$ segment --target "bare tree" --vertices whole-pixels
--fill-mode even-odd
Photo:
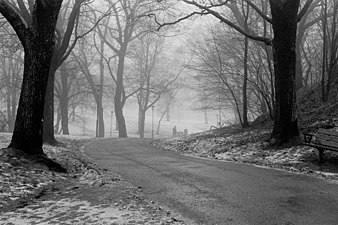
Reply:
[[[180,86],[178,81],[174,86],[173,84],[171,88],[166,90],[162,95],[157,105],[157,108],[160,113],[160,117],[157,124],[156,134],[158,135],[160,134],[160,130],[162,119],[163,121],[164,116],[168,115],[170,110],[174,105],[176,101],[176,99],[175,98],[178,92],[182,87],[181,84]]]
[[[45,96],[50,66],[55,44],[55,38],[54,34],[58,16],[61,6],[63,0],[48,1],[42,0],[28,1],[30,13],[23,7],[24,1],[18,0],[18,5],[11,4],[8,0],[0,0],[0,12],[7,20],[11,25],[17,34],[25,52],[24,65],[24,74],[16,120],[12,139],[9,147],[22,150],[29,154],[43,154],[42,143],[43,111],[45,100]]]
[[[73,6],[71,6],[71,0],[68,0],[64,5],[62,9],[59,17],[57,26],[56,31],[56,47],[53,56],[50,71],[49,80],[47,88],[46,102],[44,112],[44,142],[51,144],[57,143],[54,136],[54,87],[55,73],[61,65],[69,56],[71,52],[76,45],[78,40],[84,37],[92,31],[100,20],[105,16],[105,14],[100,18],[99,18],[93,23],[92,27],[88,27],[84,25],[79,24],[79,21],[86,21],[85,19],[80,20],[80,16],[84,17],[86,15],[81,15],[81,7],[86,6],[88,1],[84,0],[79,0],[75,1]]]
[[[54,131],[60,134],[61,130],[64,135],[69,135],[69,130],[68,126],[70,117],[71,115],[75,119],[75,109],[90,92],[87,84],[84,80],[82,75],[78,72],[81,70],[77,67],[77,64],[73,61],[67,60],[62,64],[60,68],[59,73],[56,73],[55,86],[55,96],[58,100],[58,117],[57,124],[53,127],[55,127]],[[69,109],[72,108],[72,111],[69,115]],[[59,123],[61,123],[61,129],[59,129]]]
[[[271,143],[276,144],[281,144],[289,141],[289,140],[299,136],[296,108],[296,90],[295,85],[296,71],[296,54],[295,50],[296,44],[297,25],[304,15],[314,0],[307,0],[300,11],[300,0],[269,0],[269,4],[271,13],[271,17],[250,0],[244,0],[255,12],[261,16],[262,20],[266,21],[271,24],[273,32],[273,38],[269,38],[264,36],[254,34],[245,29],[241,24],[237,24],[227,18],[226,14],[223,14],[217,9],[230,4],[234,2],[229,0],[221,1],[212,1],[206,2],[204,1],[182,0],[187,4],[194,6],[198,9],[197,14],[209,14],[213,16],[245,36],[255,41],[263,42],[267,45],[271,45],[273,50],[274,72],[275,77],[274,82],[276,98],[275,107],[274,125],[271,137]],[[180,19],[174,22],[162,24],[156,19],[160,26],[177,23]],[[186,17],[195,15],[195,12]]]
[[[153,8],[152,5],[153,1],[149,0],[144,0],[136,1],[128,0],[124,1],[120,0],[113,3],[107,1],[108,5],[112,8],[113,15],[109,22],[102,23],[98,30],[100,37],[108,48],[113,51],[116,56],[117,66],[116,76],[115,76],[114,80],[116,84],[114,100],[115,114],[118,125],[119,137],[127,137],[127,132],[125,120],[123,113],[123,109],[126,99],[126,95],[124,83],[125,63],[129,44],[138,37],[153,29],[151,26],[143,26],[143,24],[152,24],[142,22],[150,20],[147,16],[151,12],[157,10],[158,7]],[[108,29],[108,33],[104,34],[104,29]]]
[[[323,40],[322,66],[322,101],[328,101],[333,84],[337,81],[338,65],[338,1],[323,0],[322,14],[323,14],[322,20]],[[333,17],[328,17],[328,13],[332,13]]]
[[[4,112],[4,121],[0,122],[8,126],[6,131],[13,132],[16,114],[17,108],[17,104],[20,92],[20,85],[22,81],[23,62],[23,50],[19,43],[17,38],[12,36],[16,35],[7,22],[1,29],[1,34],[2,38],[0,41],[1,48],[0,49],[0,77],[2,85],[0,87],[0,91],[2,103],[6,106],[6,112]]]
[[[168,65],[170,60],[163,56],[164,49],[164,38],[156,34],[148,33],[136,39],[130,48],[130,52],[133,68],[130,73],[134,75],[128,77],[127,82],[134,87],[138,104],[139,111],[138,124],[138,132],[141,138],[144,138],[145,121],[146,111],[150,108],[161,98],[162,94],[170,89],[170,86],[176,81],[182,70],[177,75],[173,74],[168,69],[166,65]]]
[[[82,39],[79,43],[78,47],[75,51],[71,53],[79,68],[85,77],[87,81],[96,103],[97,114],[96,131],[96,136],[100,137],[104,137],[103,107],[102,103],[102,99],[104,92],[104,86],[103,73],[101,72],[99,77],[97,78],[94,73],[92,69],[97,59],[93,44],[88,42],[87,39]],[[102,72],[102,67],[100,69]]]

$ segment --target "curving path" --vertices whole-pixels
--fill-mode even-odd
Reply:
[[[189,220],[193,220],[192,224],[196,224],[267,225],[338,225],[338,185],[329,183],[323,180],[282,171],[262,168],[249,165],[188,157],[172,152],[161,151],[150,145],[150,140],[143,139],[103,139],[90,144],[85,149],[86,153],[98,163],[116,172],[135,185],[142,188],[147,197],[180,213]]]

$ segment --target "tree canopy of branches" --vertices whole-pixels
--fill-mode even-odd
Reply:
[[[177,23],[183,19],[188,18],[197,14],[202,15],[208,14],[213,16],[223,23],[231,27],[248,38],[272,47],[274,68],[275,109],[274,116],[274,125],[271,137],[271,143],[276,144],[281,144],[287,142],[292,139],[299,136],[298,123],[296,111],[296,87],[295,83],[296,75],[296,43],[297,25],[307,11],[313,1],[308,0],[301,6],[300,0],[276,0],[262,1],[258,4],[250,0],[234,1],[225,0],[223,1],[211,1],[183,0],[183,2],[189,5],[194,6],[196,10],[192,13],[173,22],[166,23],[160,22],[155,18],[160,27]],[[250,27],[246,27],[240,17],[236,18],[236,21],[231,20],[227,15],[229,13],[226,9],[233,8],[238,4],[243,4],[247,5],[260,16],[261,24],[270,24],[272,31],[272,37],[266,36],[268,32],[256,33]],[[268,5],[271,8],[269,13],[267,9]],[[235,17],[239,15],[234,13]],[[264,31],[267,31],[265,25]]]
[[[73,5],[71,0],[66,1],[61,10],[56,28],[56,45],[53,56],[51,65],[47,89],[45,109],[44,110],[44,130],[43,134],[44,142],[51,144],[56,143],[54,135],[54,89],[55,73],[61,65],[69,56],[72,51],[76,45],[79,39],[83,38],[93,30],[97,24],[105,15],[100,18],[98,18],[96,22],[95,21],[91,27],[86,27],[83,23],[87,21],[83,18],[80,20],[80,16],[84,17],[87,15],[81,15],[81,8],[84,8],[89,2],[85,0],[79,0],[75,1]],[[82,21],[82,25],[78,22]]]
[[[132,74],[128,76],[127,83],[134,88],[133,89],[136,95],[139,110],[138,125],[138,132],[141,138],[144,138],[145,122],[145,118],[147,110],[154,106],[159,101],[163,94],[169,92],[170,89],[173,89],[173,85],[178,78],[182,71],[182,69],[176,74],[172,73],[176,68],[170,62],[171,60],[165,56],[164,44],[166,39],[158,34],[148,33],[136,39],[131,46],[129,55],[132,66],[130,73]],[[171,65],[171,70],[169,69],[169,65]]]
[[[111,18],[103,23],[101,23],[97,30],[100,37],[108,47],[114,54],[116,58],[116,73],[113,78],[116,85],[114,99],[115,114],[118,125],[119,137],[127,137],[127,132],[125,120],[123,113],[123,109],[128,95],[126,93],[124,84],[125,64],[127,56],[129,44],[133,42],[137,38],[150,31],[154,30],[154,27],[150,24],[151,20],[147,16],[152,12],[157,11],[159,7],[151,0],[145,0],[135,1],[131,0],[123,1],[120,0],[115,3],[109,3],[108,6],[112,8],[112,14]]]

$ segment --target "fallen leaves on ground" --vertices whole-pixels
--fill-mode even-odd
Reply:
[[[44,145],[43,149],[46,155],[67,169],[67,173],[59,173],[51,171],[45,165],[37,163],[21,155],[13,149],[6,149],[10,141],[11,134],[1,133],[0,138],[0,147],[5,148],[0,151],[0,224],[126,224],[185,224],[179,215],[164,209],[156,204],[145,199],[142,191],[125,181],[118,175],[93,163],[82,151],[84,146],[94,140],[84,137],[58,136],[60,143],[56,146]]]

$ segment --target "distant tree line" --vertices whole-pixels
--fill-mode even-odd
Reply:
[[[123,109],[127,99],[132,98],[137,102],[139,111],[138,133],[144,138],[145,113],[156,103],[161,107],[161,121],[165,114],[169,114],[169,105],[174,103],[173,98],[177,94],[179,77],[186,68],[195,71],[195,80],[199,85],[201,105],[203,109],[228,106],[234,109],[242,126],[248,128],[250,119],[266,113],[274,120],[271,143],[280,144],[299,136],[297,105],[297,92],[303,88],[321,87],[322,101],[329,101],[333,87],[337,81],[338,38],[337,31],[337,19],[338,3],[334,0],[283,0],[195,1],[185,0],[181,1],[129,0],[103,1],[96,4],[85,0],[76,1],[66,0],[49,1],[43,0],[0,0],[0,31],[3,37],[0,41],[1,49],[0,74],[3,81],[1,88],[1,104],[7,109],[0,112],[9,131],[14,131],[10,147],[21,149],[32,154],[41,154],[43,140],[48,143],[56,143],[54,133],[62,132],[69,135],[68,121],[72,115],[75,119],[76,108],[82,104],[88,104],[88,96],[92,97],[97,113],[97,136],[101,137],[105,134],[103,97],[109,92],[113,98],[114,112],[120,137],[127,137],[127,132]],[[209,27],[207,34],[191,40],[189,45],[190,53],[194,56],[187,65],[183,60],[179,63],[164,53],[169,50],[165,44],[169,26],[198,15],[210,15],[222,22]],[[184,12],[178,9],[182,4],[189,5],[189,12]]]
[[[154,32],[158,26],[147,14],[160,12],[164,10],[158,2],[150,0],[104,1],[95,2],[84,0],[75,1],[69,0],[48,1],[44,0],[0,0],[0,7],[0,31],[3,38],[0,41],[1,49],[0,76],[3,81],[1,88],[1,115],[2,121],[1,128],[14,133],[9,147],[20,149],[31,154],[43,154],[42,143],[56,144],[55,133],[69,134],[69,119],[76,119],[76,108],[81,105],[90,106],[94,102],[98,117],[96,136],[101,137],[105,135],[104,116],[104,96],[110,94],[110,102],[114,107],[113,111],[116,118],[119,137],[127,137],[126,122],[122,111],[127,99],[134,98],[139,106],[139,123],[138,131],[140,137],[144,137],[144,124],[146,111],[161,100],[161,96],[165,96],[169,93],[173,94],[182,66],[165,56],[166,48],[164,44],[166,39],[162,33]],[[165,109],[169,106],[161,104]]]
[[[276,144],[284,143],[299,136],[297,102],[297,94],[306,89],[315,89],[320,87],[323,102],[328,101],[333,87],[337,82],[337,61],[338,57],[337,14],[338,1],[332,0],[266,0],[254,1],[250,0],[228,1],[213,1],[183,0],[184,3],[194,7],[192,11],[168,22],[154,16],[158,24],[162,27],[176,24],[188,18],[199,16],[210,15],[220,22],[209,27],[207,34],[192,41],[190,46],[191,52],[195,57],[190,66],[196,73],[195,78],[199,85],[202,109],[209,108],[217,109],[221,107],[233,108],[241,125],[245,128],[249,126],[249,118],[255,118],[262,114],[268,115],[274,122],[271,138],[271,143]],[[164,5],[169,1],[159,1]]]

